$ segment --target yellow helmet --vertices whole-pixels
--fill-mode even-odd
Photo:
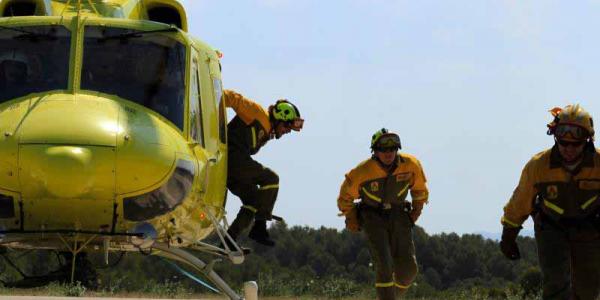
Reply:
[[[577,140],[589,139],[593,141],[595,133],[593,125],[593,120],[590,114],[577,104],[569,105],[563,108],[556,107],[550,110],[555,119],[548,126],[548,135],[554,135],[558,138],[563,138]]]

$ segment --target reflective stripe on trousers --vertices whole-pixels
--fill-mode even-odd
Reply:
[[[230,153],[231,158],[228,167],[227,187],[229,191],[240,198],[243,204],[236,218],[232,223],[228,231],[231,236],[235,239],[242,232],[250,226],[254,220],[269,220],[272,216],[272,211],[278,194],[279,178],[276,173],[257,162],[249,156],[240,156],[239,153]]]
[[[412,226],[407,213],[400,210],[396,210],[392,213],[381,214],[377,210],[364,208],[360,210],[363,230],[368,242],[369,248],[376,272],[376,284],[378,296],[380,300],[394,299],[395,295],[405,292],[416,276],[417,272],[417,264],[415,256],[414,244],[412,238]]]
[[[252,159],[250,156],[245,157],[237,157],[231,158],[228,167],[228,177],[227,186],[230,191],[241,199],[243,205],[252,207],[256,209],[256,219],[263,220],[269,220],[277,197],[279,185],[279,177],[275,172]]]

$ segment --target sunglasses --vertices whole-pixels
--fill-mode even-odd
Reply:
[[[376,151],[381,152],[387,153],[392,152],[397,152],[399,148],[397,147],[384,147],[382,148],[377,148]]]
[[[301,118],[297,118],[291,121],[288,121],[284,123],[286,127],[290,129],[296,131],[300,131],[303,127],[304,121],[305,120]]]
[[[580,147],[584,145],[585,141],[571,141],[561,140],[557,140],[557,142],[560,146],[564,147],[568,147],[570,146],[576,148]]]

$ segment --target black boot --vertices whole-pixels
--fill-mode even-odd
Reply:
[[[246,207],[242,207],[238,213],[236,218],[229,227],[228,233],[234,241],[236,241],[240,233],[246,229],[251,224],[254,217],[254,212]],[[230,240],[226,238],[225,240],[228,247],[230,251],[236,251],[236,248]],[[240,247],[244,254],[248,254],[252,251],[247,248]],[[225,246],[221,243],[219,247],[225,249]]]
[[[254,212],[249,209],[243,206],[238,213],[235,220],[231,224],[228,229],[228,233],[232,238],[233,240],[237,240],[238,236],[245,230],[249,227],[252,222],[254,218]]]
[[[266,220],[256,220],[248,236],[252,239],[261,244],[272,247],[275,245],[275,241],[271,240],[268,232],[266,226]]]

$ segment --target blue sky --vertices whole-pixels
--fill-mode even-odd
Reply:
[[[306,121],[304,131],[268,143],[255,158],[280,174],[281,188],[275,211],[293,225],[343,227],[343,219],[337,217],[336,198],[345,173],[369,156],[370,136],[383,126],[401,135],[404,151],[420,158],[427,176],[431,198],[419,222],[429,233],[499,231],[502,208],[516,186],[522,168],[532,155],[552,145],[552,138],[545,134],[547,123],[551,121],[550,108],[577,102],[600,120],[599,49],[600,1],[458,1],[309,0],[213,1],[185,0],[191,33],[224,53],[222,61],[224,87],[236,90],[266,106],[280,98],[287,98],[298,105]],[[227,208],[231,219],[237,213],[240,201],[230,195]]]

